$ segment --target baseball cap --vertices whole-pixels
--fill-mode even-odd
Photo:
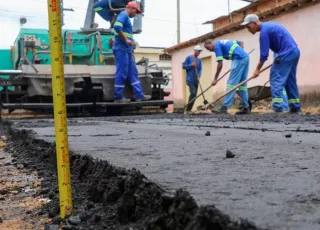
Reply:
[[[200,46],[200,45],[197,46],[196,47],[195,45],[194,50],[198,51],[202,51],[201,47]]]
[[[243,23],[240,25],[246,25],[252,22],[257,22],[259,21],[259,17],[255,14],[250,14],[246,16]]]
[[[127,7],[130,7],[136,9],[138,14],[141,14],[141,11],[137,3],[133,1],[129,2],[127,5]]]

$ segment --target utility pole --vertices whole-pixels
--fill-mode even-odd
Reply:
[[[61,25],[63,26],[65,25],[64,20],[64,11],[70,11],[74,12],[75,11],[71,8],[64,8],[64,1],[62,0],[60,0],[61,17]]]
[[[179,45],[180,41],[180,0],[177,0],[177,42]]]

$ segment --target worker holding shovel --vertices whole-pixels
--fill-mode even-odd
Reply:
[[[202,50],[200,46],[196,46],[194,49],[194,54],[192,55],[187,56],[183,64],[183,69],[185,69],[187,73],[186,80],[187,86],[188,84],[190,94],[189,98],[189,102],[194,98],[197,96],[198,87],[200,78],[202,73],[202,66],[201,59],[198,58]],[[187,114],[191,114],[191,111],[194,104],[194,100],[193,102],[188,104],[186,111]]]
[[[260,74],[260,70],[268,58],[270,48],[278,56],[273,63],[270,73],[270,80],[272,99],[273,104],[272,107],[273,112],[279,113],[283,112],[283,91],[284,87],[288,96],[288,101],[291,113],[300,113],[301,109],[301,106],[299,98],[299,92],[296,75],[297,67],[300,57],[300,51],[295,41],[292,36],[284,27],[277,23],[273,22],[267,22],[261,23],[258,16],[254,14],[251,14],[246,16],[243,23],[251,33],[254,34],[259,31],[260,33],[260,60],[252,77],[258,77]]]
[[[245,81],[247,78],[249,67],[249,56],[244,49],[244,43],[240,41],[222,40],[218,40],[213,44],[210,39],[205,42],[205,48],[210,51],[215,52],[217,63],[218,61],[217,69],[212,85],[216,85],[218,77],[222,69],[223,65],[223,59],[232,60],[232,64],[230,76],[227,83],[227,91],[235,86],[241,82]],[[239,87],[239,91],[242,103],[242,109],[235,114],[247,114],[250,112],[248,100],[247,82]],[[228,108],[232,105],[236,94],[235,90],[229,93],[224,97],[223,104],[218,110],[214,110],[211,112],[218,113],[227,113]]]

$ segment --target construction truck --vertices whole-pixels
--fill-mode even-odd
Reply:
[[[151,101],[135,102],[133,91],[128,83],[125,88],[124,96],[131,99],[131,103],[114,103],[114,78],[116,70],[115,59],[112,50],[112,42],[114,37],[111,27],[107,29],[98,28],[94,21],[95,17],[93,6],[96,0],[89,0],[84,26],[78,30],[63,30],[63,46],[66,104],[68,113],[76,113],[96,111],[114,114],[120,114],[124,111],[152,107],[156,107],[165,111],[168,105],[174,103],[163,99],[170,95],[162,89],[168,84],[169,77],[164,74],[162,70],[149,66],[148,59],[137,60],[138,75],[145,95],[152,95]],[[21,28],[13,46],[6,50],[0,50],[0,84],[1,88],[0,97],[1,109],[7,109],[11,112],[18,109],[28,110],[40,112],[53,112],[52,82],[51,69],[50,42],[49,31],[45,29],[35,29]],[[128,0],[118,1],[115,5],[109,0],[109,8],[116,15],[124,10]],[[142,33],[142,20],[143,14],[139,14],[134,18],[133,25],[134,34]],[[138,4],[144,13],[144,0],[139,0]]]

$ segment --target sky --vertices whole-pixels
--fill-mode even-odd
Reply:
[[[142,33],[133,37],[138,42],[140,46],[167,47],[177,44],[177,4],[176,0],[145,0],[145,11],[143,19]],[[47,0],[0,0],[0,49],[6,49],[13,45],[15,39],[21,27],[19,20],[21,16],[27,17],[27,23],[22,26],[25,28],[39,28],[48,29]],[[201,25],[207,21],[228,14],[228,0],[180,0],[181,42],[197,37],[212,31],[212,25]],[[65,24],[62,29],[79,29],[83,26],[87,7],[87,0],[64,0],[64,8],[73,8],[74,12],[65,11],[64,20]],[[249,3],[239,0],[230,0],[230,8],[232,12],[249,4]],[[96,15],[96,22],[103,28],[109,28],[109,23],[105,22],[99,15]]]

